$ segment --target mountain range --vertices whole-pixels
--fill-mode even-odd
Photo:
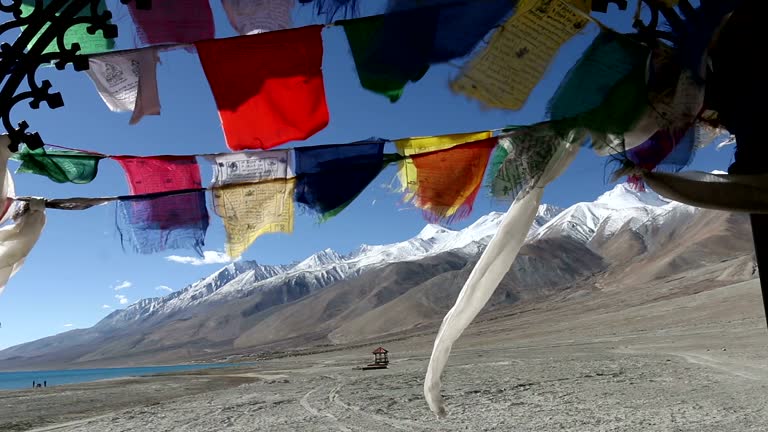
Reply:
[[[73,330],[0,351],[0,369],[22,369],[52,367],[84,367],[170,363],[317,346],[354,343],[423,331],[433,331],[453,302],[479,256],[499,226],[503,213],[486,214],[465,229],[454,231],[438,225],[427,225],[416,237],[389,245],[363,245],[345,256],[327,248],[297,263],[265,266],[253,261],[235,261],[207,277],[165,296],[140,300],[125,309],[113,312],[91,328]],[[592,202],[578,203],[566,209],[542,204],[520,254],[481,316],[556,296],[585,294],[598,295],[600,290],[638,287],[695,268],[730,260],[734,263],[723,275],[723,281],[752,279],[757,273],[751,258],[751,235],[745,215],[699,209],[666,200],[649,191],[637,191],[622,183]]]

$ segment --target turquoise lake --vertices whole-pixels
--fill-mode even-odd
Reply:
[[[218,363],[216,364],[200,364],[165,366],[85,369],[28,371],[12,372],[0,372],[0,390],[32,389],[32,382],[41,383],[45,381],[48,387],[66,384],[80,383],[106,379],[154,374],[161,373],[226,367],[235,366],[235,364]]]

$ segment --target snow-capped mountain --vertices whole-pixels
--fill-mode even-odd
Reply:
[[[339,281],[360,275],[367,271],[395,262],[413,261],[450,251],[466,256],[474,256],[481,252],[497,230],[504,213],[493,212],[479,218],[472,224],[461,230],[453,230],[434,224],[427,225],[413,238],[397,243],[382,245],[362,245],[347,255],[343,255],[331,249],[322,250],[297,263],[279,266],[261,265],[252,261],[243,261],[229,264],[210,276],[166,296],[141,300],[125,309],[113,312],[100,323],[109,326],[123,325],[129,322],[143,322],[151,318],[160,319],[164,316],[189,310],[194,306],[219,303],[250,296],[257,292],[266,293],[278,290],[284,300],[314,292]],[[655,193],[635,191],[626,184],[619,184],[593,202],[578,203],[565,210],[545,203],[539,207],[534,223],[529,232],[529,241],[550,237],[567,236],[588,244],[596,235],[609,236],[626,224],[637,226],[650,220],[658,219],[660,224],[667,214],[695,211],[692,207],[664,200]]]
[[[363,245],[348,255],[342,255],[331,249],[320,251],[295,264],[279,266],[261,265],[252,261],[241,261],[230,264],[209,276],[185,288],[162,297],[143,299],[123,310],[115,311],[103,320],[101,324],[112,326],[138,321],[186,310],[195,305],[219,302],[248,296],[255,292],[274,289],[290,283],[302,285],[304,291],[313,292],[340,280],[359,275],[368,270],[394,262],[411,261],[451,250],[466,255],[474,255],[481,251],[496,231],[504,213],[493,212],[482,217],[464,229],[456,231],[432,224],[426,226],[414,237],[406,241],[383,245]],[[536,229],[563,210],[550,205],[541,205],[532,231]]]
[[[551,237],[566,236],[585,243],[592,241],[598,235],[602,237],[609,237],[625,226],[635,230],[642,225],[652,224],[661,225],[668,219],[692,214],[698,210],[696,208],[676,202],[667,201],[654,192],[650,191],[637,191],[627,184],[619,184],[611,190],[604,193],[593,202],[586,202],[578,203],[559,213],[530,236],[530,241]]]
[[[0,367],[8,368],[76,365],[124,364],[131,355],[135,362],[175,362],[182,358],[197,358],[275,343],[288,344],[325,343],[383,334],[438,320],[451,304],[478,254],[493,236],[505,215],[496,212],[482,216],[461,231],[434,225],[427,225],[411,239],[387,245],[363,245],[346,255],[327,248],[293,264],[271,266],[245,260],[227,265],[209,276],[167,296],[141,300],[123,310],[117,310],[89,329],[75,330],[6,349],[0,353]],[[752,239],[747,226],[737,215],[694,208],[662,199],[655,192],[639,192],[626,185],[618,185],[592,202],[578,203],[564,210],[548,205],[540,206],[522,253],[498,290],[498,304],[507,304],[544,295],[588,277],[615,277],[624,282],[629,274],[650,278],[670,275],[694,265],[703,266],[750,251]],[[617,281],[600,279],[601,285]]]
[[[134,321],[145,320],[157,315],[166,314],[185,309],[192,305],[199,303],[230,283],[238,279],[247,279],[255,283],[259,281],[271,278],[285,271],[287,267],[279,266],[261,265],[253,261],[239,261],[227,265],[209,276],[194,283],[183,289],[161,297],[142,299],[122,310],[118,310],[105,317],[98,325],[117,326]]]

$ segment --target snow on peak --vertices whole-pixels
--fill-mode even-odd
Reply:
[[[314,254],[292,267],[290,271],[309,271],[323,268],[343,260],[342,256],[332,249],[328,248]]]
[[[544,218],[549,219],[553,218],[563,211],[563,209],[559,207],[547,204],[541,204],[537,211],[536,218]]]
[[[651,191],[639,191],[635,190],[627,183],[623,183],[617,185],[611,190],[604,193],[595,200],[595,204],[601,204],[607,208],[616,209],[620,209],[636,207],[644,207],[648,206],[657,207],[661,207],[670,203],[663,199],[657,194]]]
[[[453,233],[453,231],[436,224],[427,224],[416,237],[420,239],[430,241],[446,235],[446,234]]]
[[[664,218],[674,216],[671,212],[685,214],[695,211],[690,207],[679,203],[667,201],[654,192],[650,191],[637,191],[625,182],[616,186],[611,190],[604,193],[593,202],[582,202],[574,205],[565,210],[530,236],[533,240],[548,237],[566,236],[586,243],[593,239],[598,232],[603,236],[611,236],[624,226],[635,229],[646,223],[661,223]]]

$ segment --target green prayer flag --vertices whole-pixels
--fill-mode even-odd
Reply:
[[[69,182],[77,184],[85,184],[91,182],[97,175],[99,161],[104,156],[74,151],[54,151],[48,152],[43,148],[32,150],[24,147],[11,158],[22,163],[16,173],[31,173],[45,176],[58,183],[64,183]]]
[[[115,44],[114,39],[105,39],[101,31],[97,31],[96,34],[90,34],[85,30],[92,24],[86,23],[81,23],[71,27],[66,31],[64,39],[65,46],[68,48],[75,42],[79,43],[81,48],[77,54],[93,54],[105,52],[112,50]],[[35,0],[23,0],[21,5],[22,17],[30,15],[35,9]],[[40,35],[49,27],[50,23],[46,23],[42,28],[30,41],[28,48],[33,46],[37,41]],[[44,53],[58,52],[59,50],[55,38],[43,52]],[[90,1],[77,16],[80,17],[91,15]],[[99,15],[108,9],[107,8],[104,0],[100,0],[97,8]],[[42,0],[43,7],[47,7],[53,0]],[[20,30],[24,31],[27,26],[23,26]]]
[[[563,134],[575,128],[586,128],[594,132],[622,135],[632,128],[648,108],[647,66],[650,53],[649,48],[626,36],[606,31],[598,35],[575,66],[571,69],[549,102],[548,110],[551,120],[557,121],[552,125]]]
[[[340,22],[344,29],[352,54],[359,79],[363,88],[385,96],[392,102],[396,102],[402,95],[405,85],[410,81],[416,82],[423,77],[429,69],[428,65],[414,74],[404,73],[396,68],[392,68],[385,64],[380,63],[379,59],[374,58],[382,36],[380,32],[384,25],[384,16],[372,16],[353,20],[345,20]]]

